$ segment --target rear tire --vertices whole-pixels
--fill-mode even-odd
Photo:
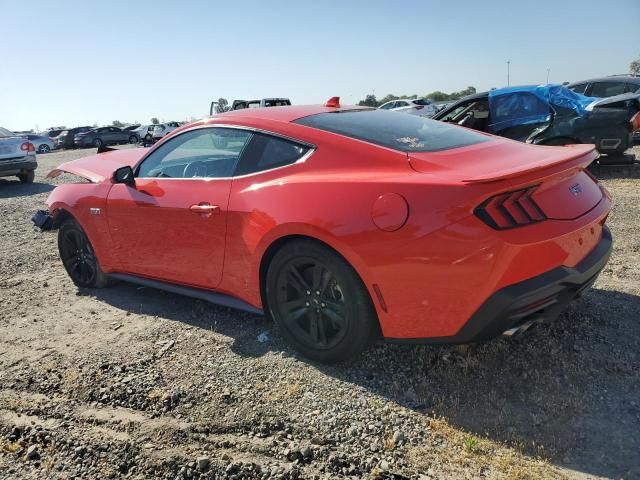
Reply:
[[[33,183],[35,177],[35,173],[34,170],[31,170],[24,174],[19,174],[18,177],[21,183]]]
[[[60,227],[58,234],[58,247],[60,256],[64,266],[68,274],[72,280],[78,287],[89,288],[101,288],[109,285],[109,278],[101,269],[97,257],[89,240],[85,233],[78,223],[73,219],[67,219]]]
[[[97,138],[93,141],[93,146],[97,148],[99,148],[103,145],[103,141],[101,139]]]
[[[40,154],[44,154],[49,153],[51,149],[50,149],[49,145],[45,144],[41,144],[38,149],[38,153]]]
[[[377,316],[368,292],[354,269],[334,251],[312,240],[297,240],[286,244],[275,254],[268,268],[264,286],[267,313],[272,317],[278,330],[291,346],[310,359],[325,363],[334,363],[351,359],[362,353],[372,342],[378,332]]]
[[[129,137],[129,144],[134,144],[138,143],[138,141],[137,137],[132,135],[132,136]]]

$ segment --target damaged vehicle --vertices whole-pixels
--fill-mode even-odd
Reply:
[[[35,176],[35,170],[37,166],[35,145],[29,141],[27,137],[16,134],[4,128],[0,127],[0,177],[16,176],[23,183],[33,183]]]
[[[61,184],[47,197],[47,209],[34,214],[33,221],[44,230],[57,229],[60,258],[71,279],[80,287],[106,287],[113,278],[190,296],[269,317],[287,341],[304,356],[326,363],[353,358],[380,337],[389,342],[450,344],[482,341],[501,335],[521,334],[541,321],[553,321],[566,306],[592,284],[610,256],[612,237],[605,223],[612,205],[608,192],[585,168],[598,156],[593,146],[545,147],[530,145],[413,115],[340,104],[336,96],[323,105],[236,110],[200,120],[177,129],[150,148],[107,151],[61,165],[49,174],[50,178],[69,171],[91,183]]]
[[[594,144],[601,154],[620,154],[633,145],[632,133],[640,129],[640,94],[629,93],[602,99],[587,97],[576,93],[561,85],[545,85],[502,88],[466,97],[434,115],[434,119],[532,144],[551,145]]]

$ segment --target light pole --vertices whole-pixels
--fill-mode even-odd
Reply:
[[[549,80],[550,70],[551,69],[547,68],[547,78],[546,83],[549,84]]]
[[[510,86],[510,60],[507,60],[507,86]]]

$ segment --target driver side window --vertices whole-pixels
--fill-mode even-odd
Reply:
[[[203,128],[186,132],[171,139],[152,152],[138,167],[137,177],[172,178],[220,178],[231,177],[242,151],[252,135],[249,131],[223,128]]]

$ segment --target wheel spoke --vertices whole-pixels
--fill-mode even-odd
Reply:
[[[345,322],[344,317],[342,313],[338,313],[330,308],[326,308],[321,312],[328,318],[329,318],[336,327],[341,328],[344,326]]]
[[[289,270],[289,277],[292,281],[289,283],[297,290],[302,293],[310,290],[310,287],[306,281],[302,276],[298,270],[296,266],[292,265]]]
[[[316,312],[312,311],[310,315],[309,328],[309,334],[311,339],[314,344],[318,344],[318,328],[319,316]]]

